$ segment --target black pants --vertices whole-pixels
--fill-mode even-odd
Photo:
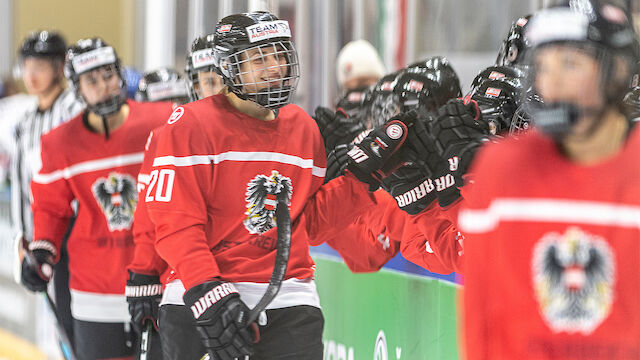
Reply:
[[[295,306],[286,308],[267,310],[267,325],[259,326],[260,334],[260,341],[254,345],[254,355],[251,356],[251,360],[323,360],[323,352],[322,335],[324,324],[324,319],[320,309],[310,306]],[[162,305],[159,311],[159,326],[163,352],[165,360],[199,360],[206,352],[194,324],[193,316],[186,306],[174,305]]]
[[[91,360],[130,357],[134,355],[134,348],[137,341],[136,337],[129,323],[104,323],[90,322],[73,319],[76,355],[79,360]]]

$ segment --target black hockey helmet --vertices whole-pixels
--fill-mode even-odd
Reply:
[[[483,115],[483,119],[489,123],[492,134],[502,134],[508,132],[517,132],[518,129],[523,130],[528,128],[530,117],[524,113],[523,100],[523,94],[528,89],[529,83],[526,79],[527,72],[518,66],[490,66],[479,73],[473,81],[470,91],[466,97],[476,101]],[[519,108],[521,120],[526,119],[527,123],[512,129],[512,120]]]
[[[531,46],[525,36],[526,27],[532,15],[528,15],[519,18],[513,22],[509,31],[500,48],[496,61],[496,65],[510,66],[521,65],[525,65],[526,53]]]
[[[474,92],[482,83],[488,80],[507,80],[505,81],[524,80],[526,77],[526,73],[523,68],[519,67],[504,65],[493,65],[495,66],[490,66],[483,70],[479,72],[474,79],[471,85],[471,91],[469,92]]]
[[[522,98],[521,94],[522,88],[520,79],[503,79],[498,80],[485,80],[469,94],[469,97],[477,102],[482,114],[482,118],[489,123],[492,134],[500,134],[510,129],[511,121],[520,104]]]
[[[413,66],[385,76],[373,88],[370,101],[370,121],[374,127],[382,124],[396,114],[416,110],[421,113],[436,111],[441,106],[445,104],[448,100],[462,96],[457,75],[449,65],[444,58],[436,57],[422,63],[418,66]]]
[[[447,59],[441,56],[434,56],[412,64],[408,66],[406,71],[410,73],[423,73],[426,77],[434,82],[436,86],[430,96],[431,101],[438,106],[444,105],[449,99],[454,98],[462,97],[462,94],[459,77]]]
[[[100,116],[107,116],[119,111],[121,107],[126,101],[126,84],[124,78],[120,61],[114,49],[100,38],[90,38],[80,40],[68,49],[65,66],[65,75],[72,85],[78,98],[86,102],[79,89],[79,79],[82,74],[95,70],[99,68],[112,66],[119,77],[121,91],[108,100],[92,105],[87,103],[87,110],[95,113]]]
[[[189,53],[187,54],[185,71],[190,99],[193,101],[201,99],[203,96],[197,88],[199,84],[199,80],[198,73],[202,71],[215,71],[213,54],[214,40],[214,34],[210,34],[202,37],[198,37],[192,42]]]
[[[532,17],[526,31],[526,36],[531,45],[532,58],[541,48],[557,44],[571,46],[594,55],[599,65],[601,77],[600,81],[602,96],[607,106],[615,106],[624,112],[623,99],[629,89],[629,82],[639,58],[638,41],[631,20],[630,14],[623,8],[617,6],[610,2],[602,2],[598,0],[572,0],[563,4],[539,11]],[[560,138],[569,133],[572,127],[583,114],[596,114],[604,109],[588,108],[572,103],[553,104],[543,98],[535,113],[535,127],[555,138]],[[535,65],[531,78],[535,82]],[[590,131],[594,130],[599,125],[595,123]],[[531,91],[537,91],[532,86]]]
[[[184,77],[175,69],[167,67],[163,67],[154,71],[148,72],[144,74],[138,85],[138,90],[135,97],[136,101],[147,101],[151,102],[162,101],[169,101],[180,105],[186,103],[188,100],[187,86]]]
[[[66,43],[63,37],[58,33],[54,31],[40,31],[32,33],[25,38],[20,48],[19,53],[22,60],[28,57],[39,57],[64,60],[66,51]]]
[[[275,109],[288,104],[292,101],[297,85],[300,73],[297,53],[291,39],[291,32],[287,21],[279,19],[269,12],[258,11],[248,13],[231,15],[224,18],[217,24],[214,41],[214,59],[216,70],[222,77],[228,89],[242,99],[253,101],[266,108]],[[248,50],[259,49],[261,54],[266,47],[271,47],[273,55],[282,56],[287,60],[283,70],[284,77],[277,79],[272,79],[243,83],[240,76],[242,63],[248,61]],[[251,93],[246,90],[247,85],[264,85],[264,89]],[[273,80],[278,80],[282,83],[278,86],[272,86]]]

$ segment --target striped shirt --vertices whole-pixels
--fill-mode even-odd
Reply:
[[[70,89],[66,89],[61,93],[48,110],[40,112],[36,106],[26,113],[22,119],[18,122],[14,130],[15,147],[12,155],[10,172],[11,178],[11,205],[12,221],[15,231],[22,231],[27,240],[32,240],[33,228],[33,218],[30,205],[31,201],[30,186],[31,179],[40,166],[40,137],[52,129],[69,120],[83,110],[84,106],[82,102],[77,99],[74,92]]]

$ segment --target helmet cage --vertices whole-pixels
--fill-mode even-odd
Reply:
[[[244,48],[225,56],[221,56],[217,59],[219,62],[217,68],[225,83],[233,93],[242,99],[253,101],[266,108],[276,109],[291,103],[300,77],[299,62],[296,50],[292,42],[288,40],[279,40]],[[269,70],[277,67],[284,76],[277,78],[269,78],[269,71],[265,71],[267,79],[256,79],[254,70],[243,71],[243,64],[255,59],[249,59],[250,50],[257,50],[264,63],[266,56],[285,57],[285,63],[267,67],[260,70]],[[251,92],[246,91],[249,86],[256,87],[259,91]],[[252,82],[244,82],[242,78],[252,77]],[[273,50],[265,55],[265,50],[269,48]],[[220,46],[215,50],[220,51]]]
[[[517,135],[522,133],[526,131],[530,128],[531,124],[531,117],[529,113],[526,108],[525,103],[516,110],[511,121],[509,129],[509,135]]]
[[[373,94],[370,110],[370,127],[375,128],[382,125],[394,116],[402,112],[400,100],[399,96],[395,93],[391,92],[381,91]]]

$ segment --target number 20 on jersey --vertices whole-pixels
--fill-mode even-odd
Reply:
[[[150,179],[145,198],[145,202],[159,201],[160,202],[169,202],[171,199],[175,175],[175,170],[171,169],[161,169],[159,170],[155,169],[150,174]]]

